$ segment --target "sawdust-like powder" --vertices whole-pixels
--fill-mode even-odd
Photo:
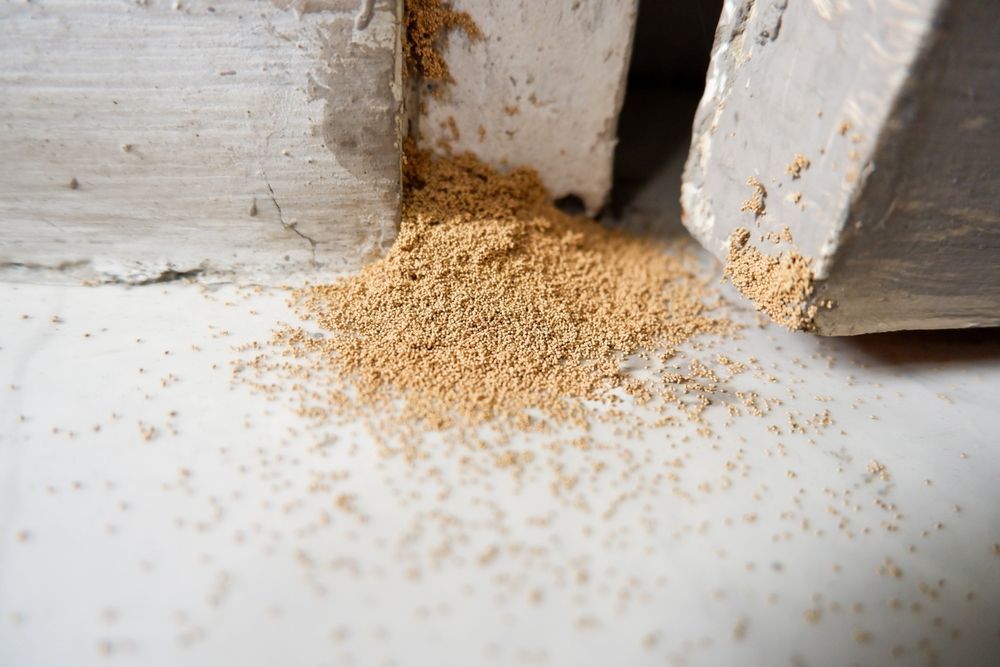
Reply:
[[[474,40],[483,38],[482,33],[468,13],[456,11],[440,0],[405,0],[405,20],[406,38],[403,45],[408,74],[427,81],[438,82],[453,82],[453,78],[441,48],[445,45],[449,33],[453,30],[460,30],[470,39]]]
[[[752,212],[756,218],[764,215],[766,211],[765,200],[767,192],[763,185],[756,177],[752,176],[747,179],[746,184],[754,189],[751,197],[742,203],[739,210],[742,212]]]
[[[811,165],[811,161],[802,154],[796,153],[793,158],[793,160],[790,164],[786,166],[786,173],[791,176],[793,180],[799,179],[804,171],[809,169]]]
[[[327,285],[309,286],[294,293],[298,310],[326,332],[317,339],[299,329],[283,332],[279,341],[348,379],[354,407],[359,405],[387,411],[402,402],[400,417],[435,429],[522,417],[532,411],[557,420],[579,419],[580,401],[596,398],[627,381],[620,368],[624,356],[642,350],[670,350],[699,334],[728,332],[732,324],[712,314],[705,303],[715,295],[698,276],[695,263],[651,240],[604,228],[590,219],[565,214],[554,207],[536,172],[524,167],[501,174],[471,155],[436,156],[408,145],[404,167],[404,195],[399,238],[387,256],[353,275]]]
[[[695,261],[654,241],[603,228],[592,220],[568,215],[554,207],[536,172],[525,167],[499,173],[470,154],[436,156],[407,141],[403,163],[404,190],[399,238],[387,256],[354,275],[328,285],[310,286],[293,293],[300,316],[316,323],[323,334],[292,326],[277,333],[274,343],[305,366],[284,366],[284,371],[302,380],[324,377],[330,385],[325,392],[302,390],[302,413],[321,418],[331,412],[354,419],[367,416],[370,431],[386,427],[412,435],[414,428],[444,429],[492,422],[528,428],[554,420],[585,425],[591,417],[584,403],[592,399],[612,400],[619,387],[643,403],[655,395],[699,421],[715,376],[693,362],[690,375],[671,371],[654,388],[621,371],[627,356],[656,350],[661,362],[673,356],[675,347],[701,334],[733,332],[735,325],[711,311],[719,296],[700,278]],[[458,28],[473,40],[483,36],[471,17],[437,0],[407,0],[405,54],[410,75],[431,83],[453,81],[441,51],[448,33]]]
[[[751,245],[751,232],[743,227],[735,229],[731,237],[724,274],[743,295],[752,301],[758,310],[767,313],[774,321],[790,330],[812,330],[816,307],[808,303],[813,291],[813,276],[810,260],[796,251],[786,250],[776,256],[767,255]],[[786,231],[783,236],[790,240],[790,236]]]

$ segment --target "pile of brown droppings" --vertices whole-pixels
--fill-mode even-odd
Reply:
[[[758,309],[767,313],[774,321],[791,330],[811,330],[815,307],[807,304],[813,290],[813,277],[810,260],[795,251],[785,251],[777,256],[768,256],[750,244],[751,232],[743,227],[736,229],[732,234],[724,273],[741,293],[752,301]]]
[[[454,29],[462,30],[470,39],[481,39],[483,35],[468,13],[455,11],[440,0],[405,0],[405,18],[406,36],[403,47],[408,73],[416,78],[422,78],[428,81],[453,82],[448,65],[441,52],[441,48],[446,42],[449,32]]]
[[[694,261],[666,253],[660,244],[601,227],[589,219],[567,215],[553,206],[535,171],[523,167],[500,174],[470,154],[442,157],[412,148],[407,149],[404,172],[405,189],[399,238],[387,256],[354,275],[330,284],[303,288],[294,295],[300,312],[328,333],[320,339],[295,330],[283,333],[278,341],[348,380],[354,403],[381,411],[400,409],[399,417],[434,429],[522,417],[532,411],[556,419],[579,419],[581,400],[600,397],[608,388],[630,386],[619,369],[623,356],[640,350],[671,349],[701,333],[724,333],[732,325],[710,313],[705,301],[712,293],[697,276]]]
[[[803,171],[809,169],[811,162],[808,158],[801,154],[794,154],[793,160],[790,164],[786,166],[786,173],[790,175],[793,180],[800,178]]]
[[[743,202],[739,211],[745,211],[752,212],[756,218],[765,214],[765,200],[767,193],[763,184],[755,177],[751,175],[746,182],[754,191],[751,197]]]

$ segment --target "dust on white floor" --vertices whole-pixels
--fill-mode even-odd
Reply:
[[[710,407],[711,437],[684,423],[631,431],[598,423],[587,446],[550,445],[517,472],[497,467],[494,452],[459,451],[449,442],[428,442],[425,461],[382,456],[355,425],[310,428],[287,406],[232,382],[233,347],[267,337],[275,322],[291,319],[283,294],[180,284],[87,288],[3,284],[0,295],[0,664],[295,665],[983,664],[1000,651],[1000,338],[990,332],[828,340],[756,326],[712,350],[758,366],[734,379],[734,388],[780,399],[765,416],[732,417],[723,406]]]

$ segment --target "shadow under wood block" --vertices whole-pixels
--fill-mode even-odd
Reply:
[[[682,191],[685,224],[707,249],[725,262],[734,232],[767,256],[794,249],[808,261],[814,281],[804,309],[816,308],[811,326],[820,334],[839,335],[896,330],[1000,325],[1000,175],[998,171],[1000,100],[1000,43],[995,30],[1000,21],[1000,3],[975,0],[918,0],[906,3],[746,1],[727,4],[718,28],[704,96],[698,111]]]
[[[5,3],[0,10],[0,207],[0,278],[143,282],[188,273],[281,283],[304,271],[314,276],[357,269],[370,254],[390,245],[396,231],[400,191],[401,59],[399,0],[234,1],[186,0],[181,4],[69,0],[59,3]]]
[[[690,145],[692,120],[703,88],[712,45],[713,33],[721,11],[722,0],[688,0],[684,2],[640,2],[624,103],[618,122],[618,139],[614,162],[614,183],[610,205],[601,218],[607,223],[639,233],[662,237],[687,236],[681,223],[679,195],[683,167]]]
[[[892,367],[902,372],[915,369],[940,366],[952,363],[964,363],[974,366],[986,365],[1000,358],[1000,329],[985,328],[947,331],[904,331],[865,335],[849,338],[851,347],[868,357],[873,364],[885,367]]]

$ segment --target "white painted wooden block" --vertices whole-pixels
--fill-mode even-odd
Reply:
[[[1000,178],[997,155],[1000,148],[1000,38],[1000,3],[975,0],[911,0],[907,2],[849,2],[845,0],[727,0],[717,33],[706,89],[697,116],[682,191],[685,224],[706,248],[725,261],[730,235],[741,226],[751,231],[753,243],[763,252],[777,254],[776,246],[760,237],[788,226],[797,249],[812,261],[816,331],[836,335],[913,328],[941,328],[1000,325]],[[762,216],[740,207],[755,191],[746,183],[753,176],[765,191]]]
[[[467,12],[480,28],[485,38],[471,41],[459,31],[451,35],[444,53],[455,82],[445,87],[440,98],[424,92],[419,99],[426,110],[419,123],[421,145],[439,149],[442,139],[457,151],[469,150],[496,166],[527,165],[536,168],[553,197],[579,196],[591,214],[601,207],[610,192],[618,113],[623,102],[638,0],[452,0],[453,9]]]
[[[45,271],[72,278],[143,281],[173,270],[281,282],[295,274],[345,271],[359,266],[367,256],[389,245],[395,233],[399,194],[401,59],[398,27],[401,0],[36,0],[2,3],[0,17],[0,278]]]

